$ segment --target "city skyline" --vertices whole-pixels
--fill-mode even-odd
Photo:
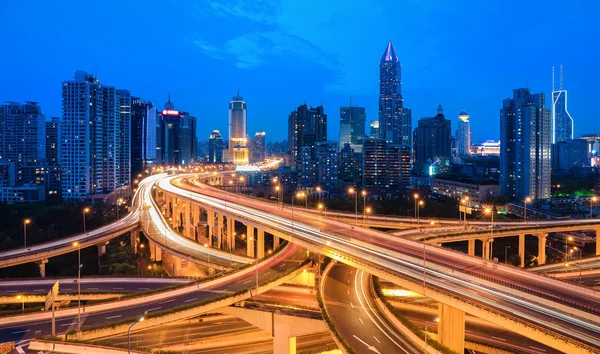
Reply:
[[[498,138],[497,124],[482,124],[499,120],[500,102],[512,88],[527,86],[550,97],[551,84],[550,67],[563,64],[568,79],[565,85],[571,93],[570,111],[576,119],[575,138],[588,132],[585,127],[593,127],[593,108],[584,102],[594,102],[589,77],[597,77],[599,72],[588,55],[595,48],[574,33],[590,33],[588,22],[579,20],[567,31],[561,31],[563,50],[548,56],[539,51],[523,60],[508,54],[493,43],[517,30],[505,28],[506,33],[497,33],[493,26],[484,26],[479,34],[471,34],[459,42],[450,37],[490,18],[493,14],[481,4],[473,4],[470,8],[437,4],[427,23],[441,22],[425,32],[423,45],[416,43],[416,33],[424,29],[415,20],[423,17],[415,4],[405,3],[407,22],[386,31],[375,25],[362,35],[342,25],[343,21],[333,20],[329,35],[319,38],[309,29],[286,16],[292,11],[306,11],[293,4],[274,4],[261,8],[233,6],[237,11],[227,12],[213,3],[207,2],[192,6],[180,5],[159,6],[143,13],[150,16],[164,13],[190,19],[199,29],[221,21],[226,25],[237,20],[240,24],[220,35],[198,35],[188,27],[180,32],[170,29],[163,34],[151,31],[140,37],[146,46],[166,49],[180,54],[161,58],[161,63],[139,63],[134,52],[131,62],[120,60],[118,65],[105,54],[125,46],[120,40],[97,43],[94,58],[80,51],[63,58],[62,53],[72,50],[67,38],[85,35],[69,33],[68,11],[82,11],[82,3],[71,10],[60,7],[28,9],[28,14],[49,32],[39,49],[52,57],[61,57],[60,62],[42,63],[25,58],[19,61],[0,62],[7,70],[0,73],[0,81],[10,84],[0,90],[2,99],[21,102],[31,100],[39,102],[47,117],[60,116],[60,93],[55,92],[64,78],[69,77],[78,69],[94,70],[103,81],[129,89],[133,94],[160,103],[170,90],[179,105],[199,116],[198,135],[204,141],[213,129],[227,132],[227,111],[223,106],[239,88],[256,113],[248,123],[248,131],[268,131],[268,140],[284,140],[287,113],[304,101],[322,102],[327,114],[332,115],[352,97],[354,104],[365,107],[368,121],[377,119],[378,67],[382,47],[391,39],[403,66],[403,96],[412,111],[413,125],[441,102],[451,118],[465,108],[475,120],[472,129],[474,142]],[[3,23],[17,33],[7,40],[17,51],[23,44],[11,39],[25,36],[33,38],[33,43],[40,40],[26,34],[34,30],[10,25],[15,20],[9,15],[19,11],[21,4],[5,4]],[[581,4],[573,3],[558,8],[552,4],[536,9],[547,16],[560,11],[563,18],[582,16],[593,11],[581,11]],[[376,20],[389,22],[385,5],[377,4],[361,12],[367,25]],[[469,26],[451,26],[445,34],[441,26],[461,11],[469,15]],[[537,20],[518,30],[538,30],[549,27],[551,20]],[[319,5],[320,15],[310,20],[320,23],[333,10],[325,5]],[[335,40],[342,35],[357,36],[351,48]],[[345,9],[342,17],[354,15],[365,6],[354,4]],[[108,15],[114,5],[109,3],[106,9],[98,9],[94,15],[101,19]],[[133,37],[140,36],[134,26],[140,20],[133,18],[127,23]],[[553,43],[549,37],[541,39],[538,48],[550,48]],[[339,136],[339,122],[332,121],[329,134]],[[283,44],[288,36],[304,46],[299,48]],[[199,76],[211,85],[189,85]],[[20,78],[24,82],[35,80],[37,88],[19,83]],[[365,55],[355,56],[348,55],[357,49]],[[513,50],[529,50],[524,43]],[[478,46],[478,51],[469,51],[469,44]],[[48,23],[46,17],[52,19],[62,25]],[[134,9],[124,5],[123,12]]]

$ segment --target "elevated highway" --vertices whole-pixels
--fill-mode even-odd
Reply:
[[[600,297],[596,292],[513,268],[488,262],[459,253],[413,241],[400,239],[378,231],[358,228],[317,215],[275,205],[236,195],[231,195],[202,184],[196,185],[182,182],[180,178],[166,178],[158,182],[158,188],[187,202],[200,204],[275,235],[301,245],[314,252],[318,252],[422,294],[444,304],[441,326],[441,331],[448,330],[462,318],[460,314],[466,312],[522,334],[556,349],[572,353],[588,353],[597,351],[599,347],[600,319],[597,304]],[[463,344],[445,343],[453,347]]]

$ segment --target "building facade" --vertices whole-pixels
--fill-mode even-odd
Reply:
[[[60,158],[60,117],[52,117],[50,121],[46,121],[46,139],[45,143],[46,147],[46,157],[47,179],[46,194],[50,196],[60,197],[61,193],[61,182],[60,175],[61,177]]]
[[[223,163],[223,152],[225,149],[225,143],[219,131],[217,130],[213,130],[209,137],[208,148],[208,162],[213,163]]]
[[[300,159],[300,150],[305,147],[310,147],[314,158],[314,148],[316,143],[327,141],[327,116],[324,112],[323,106],[313,107],[308,108],[307,104],[302,104],[295,111],[291,112],[288,118],[288,139],[290,150],[291,167],[299,170],[298,166]]]
[[[363,180],[362,185],[364,189],[372,190],[373,195],[381,195],[396,194],[406,189],[410,188],[410,172],[411,168],[410,159],[410,147],[403,145],[391,144],[382,139],[366,139],[364,143],[363,150],[362,172]]]
[[[238,95],[233,97],[229,105],[229,125],[228,150],[224,157],[225,162],[232,162],[237,165],[245,165],[249,163],[248,152],[247,129],[247,105],[240,95],[238,90]]]
[[[568,173],[573,168],[589,167],[591,165],[588,150],[588,142],[583,139],[568,139],[568,140],[557,142],[559,143],[552,144],[552,152],[551,156],[552,170],[554,172],[559,172]]]
[[[266,156],[266,142],[265,140],[266,136],[266,132],[258,132],[254,134],[254,139],[251,141],[249,154],[250,156],[250,162],[253,163],[264,161]]]
[[[534,199],[550,198],[551,150],[552,131],[550,109],[545,107],[545,97],[544,93],[532,94],[528,88],[522,88],[513,90],[513,97],[504,100],[500,112],[500,138],[501,142],[500,167],[502,195],[512,198],[521,199],[525,197],[530,197]]]
[[[458,116],[458,128],[456,132],[457,148],[458,157],[459,156],[471,155],[471,141],[470,120],[469,122],[470,115],[463,109]]]
[[[157,145],[157,134],[156,130],[157,122],[157,111],[156,107],[152,102],[144,100],[138,97],[133,97],[131,111],[131,175],[136,176],[146,170],[151,168],[156,163]]]
[[[497,197],[501,195],[501,186],[496,182],[483,182],[479,183],[474,181],[460,181],[438,178],[432,178],[431,187],[433,193],[453,199],[461,199],[465,197],[469,197],[469,206],[472,207],[479,208],[491,198],[489,197]]]
[[[365,133],[366,114],[364,107],[355,106],[349,105],[351,106],[344,106],[340,107],[340,137],[339,141],[340,149],[347,143],[357,152],[362,152],[362,141],[366,138]]]

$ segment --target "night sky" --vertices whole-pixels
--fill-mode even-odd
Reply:
[[[211,130],[218,129],[227,136],[228,103],[238,90],[248,104],[248,134],[266,130],[268,140],[287,139],[287,114],[300,104],[318,105],[322,102],[329,117],[328,139],[339,140],[339,106],[351,103],[367,107],[367,121],[377,119],[378,81],[378,64],[388,41],[392,40],[403,67],[402,79],[405,106],[413,110],[413,128],[421,117],[434,115],[440,102],[456,130],[457,115],[464,108],[471,114],[473,141],[498,138],[501,100],[512,95],[512,89],[528,85],[534,92],[551,93],[551,66],[564,65],[565,88],[569,90],[569,110],[575,120],[575,135],[600,132],[600,119],[596,104],[598,97],[600,27],[597,23],[600,1],[564,1],[546,0],[524,1],[435,0],[339,1],[308,0],[290,1],[122,1],[68,1],[0,0],[0,36],[2,47],[0,58],[0,101],[39,101],[47,117],[61,115],[61,81],[72,79],[74,70],[96,71],[101,83],[126,89],[162,108],[170,91],[176,109],[188,111],[198,118],[198,138],[206,141]]]

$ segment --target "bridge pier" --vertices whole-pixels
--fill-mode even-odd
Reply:
[[[190,203],[188,202],[184,202],[186,203],[182,206],[183,212],[183,235],[187,238],[192,238],[191,231],[192,222],[191,221],[191,216]]]
[[[181,276],[181,269],[182,267],[181,258],[178,257],[174,255],[172,255],[172,264],[173,276]]]
[[[524,268],[525,264],[525,234],[521,234],[517,237],[519,237],[518,244],[518,249],[520,260],[520,267],[523,268]]]
[[[445,304],[439,303],[439,309],[438,337],[441,344],[449,348],[457,353],[464,353],[465,323],[465,312]]]
[[[105,242],[105,243],[97,245],[98,253],[97,253],[99,258],[100,257],[106,253],[106,246],[108,243],[109,242]]]
[[[221,249],[222,247],[222,239],[223,233],[224,219],[222,214],[218,214],[217,219],[218,219],[217,222],[218,226],[217,227],[217,247],[215,248]]]
[[[485,260],[490,260],[491,258],[492,245],[494,240],[495,239],[488,238],[484,239],[481,239],[482,243],[482,258]]]
[[[277,249],[279,247],[280,243],[280,238],[274,235],[273,236],[273,250]]]
[[[152,244],[150,247],[150,253],[151,251],[150,258],[150,259],[156,262],[158,262],[162,260],[162,249],[159,248],[156,244]]]
[[[192,212],[193,226],[192,231],[193,229],[194,237],[195,241],[198,241],[199,228],[200,222],[200,214],[201,216],[200,210],[200,206],[196,204],[192,204]]]
[[[596,256],[600,256],[600,229],[595,229],[596,239],[596,253],[595,251]]]
[[[538,265],[542,265],[546,263],[546,239],[548,235],[547,233],[542,233],[544,234],[539,234],[537,235],[538,239],[538,258],[537,256],[538,261]]]
[[[264,245],[264,230],[260,229],[257,229],[257,258],[260,259],[264,257],[265,248]]]
[[[38,266],[39,266],[40,276],[43,278],[45,278],[46,274],[46,263],[48,263],[48,259],[42,259],[42,260],[37,262]]]
[[[214,230],[214,211],[207,209],[207,215],[208,233],[208,237],[210,245],[213,246],[213,236],[215,235]]]
[[[254,227],[249,225],[246,225],[247,229],[246,242],[247,240],[247,256],[253,258],[254,258],[254,248],[255,242]]]
[[[231,250],[235,249],[234,248],[234,236],[233,234],[235,229],[234,224],[235,226],[235,220],[231,217],[226,217],[226,225],[227,223],[226,230],[226,236],[227,248]]]
[[[131,231],[130,232],[130,241],[131,247],[133,252],[137,254],[137,245],[139,241],[140,237],[140,231],[138,230],[133,230]]]
[[[473,256],[475,256],[475,239],[469,239],[468,242],[468,255]]]

